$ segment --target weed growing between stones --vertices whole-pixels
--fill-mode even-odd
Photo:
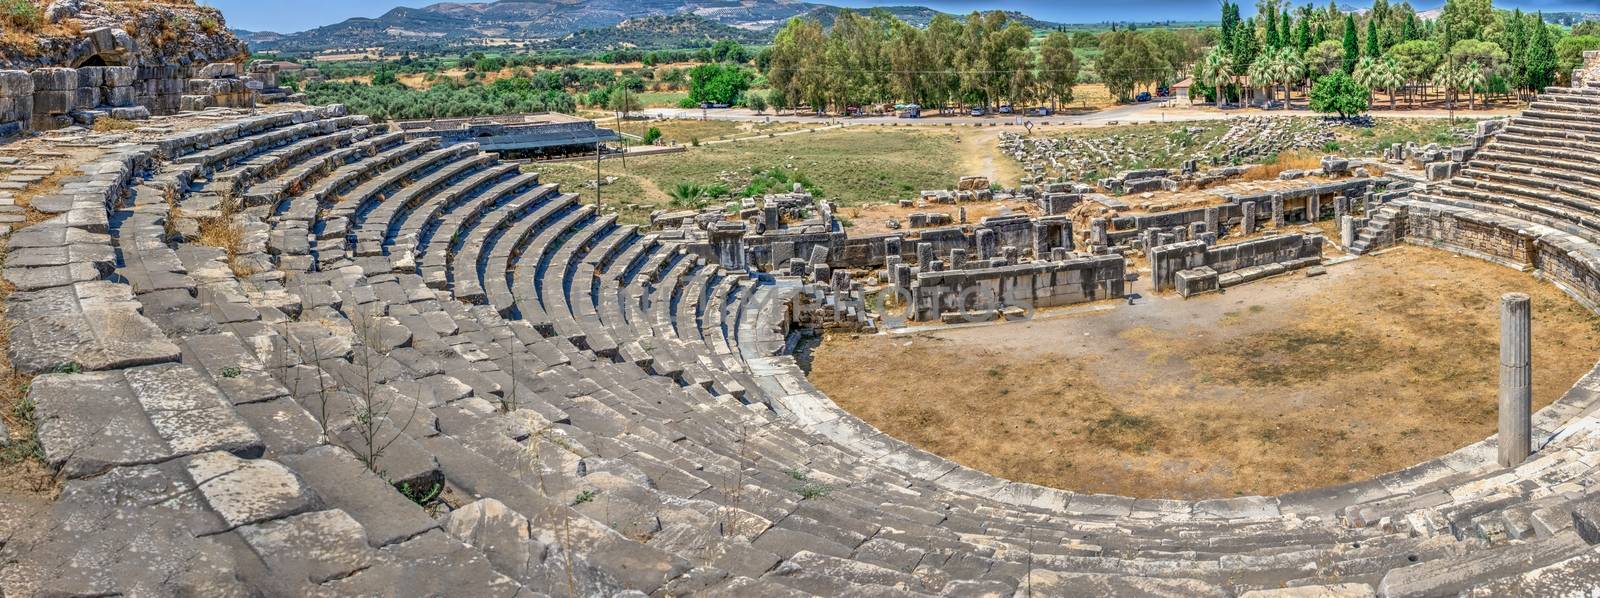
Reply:
[[[443,493],[443,483],[435,482],[429,486],[422,486],[414,487],[408,482],[403,482],[394,486],[400,493],[417,505],[426,509],[431,507]]]
[[[598,495],[598,491],[591,489],[585,489],[577,494],[570,505],[576,506],[593,501]]]
[[[818,499],[825,498],[831,493],[832,488],[824,484],[813,482],[808,482],[795,488],[795,492],[800,495],[803,499]]]

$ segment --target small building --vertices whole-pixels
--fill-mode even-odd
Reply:
[[[482,150],[496,153],[507,159],[547,159],[594,153],[598,147],[603,151],[608,151],[603,144],[620,140],[616,131],[597,127],[593,121],[561,113],[535,113],[529,114],[467,118],[402,121],[395,124],[409,138],[436,137],[446,146],[459,143],[477,142]]]
[[[1181,100],[1189,100],[1191,97],[1190,91],[1194,83],[1193,77],[1187,77],[1182,80],[1172,85],[1169,89],[1174,99]]]

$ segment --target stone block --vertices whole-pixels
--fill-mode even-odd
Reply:
[[[37,69],[30,72],[33,82],[35,92],[44,91],[69,91],[75,89],[78,85],[78,75],[75,69],[54,67]]]
[[[109,87],[128,87],[134,85],[136,72],[134,67],[117,66],[115,67],[104,67],[103,72],[103,85]]]
[[[77,100],[77,92],[70,89],[63,91],[37,91],[33,97],[33,110],[35,114],[46,115],[52,115],[65,114],[73,108]]]
[[[105,67],[82,67],[77,69],[78,83],[78,87],[99,87],[104,85],[104,77]]]
[[[131,86],[120,86],[116,87],[107,87],[102,90],[103,96],[102,101],[107,105],[118,107],[127,107],[135,105],[136,99],[135,88]]]
[[[212,63],[204,66],[196,73],[196,78],[201,79],[218,79],[237,78],[239,75],[239,65],[232,63]]]
[[[101,88],[97,87],[81,87],[76,90],[75,101],[73,107],[77,109],[91,109],[102,104]]]
[[[18,97],[31,96],[35,90],[33,78],[28,72],[17,70],[0,70],[0,96],[7,97]]]

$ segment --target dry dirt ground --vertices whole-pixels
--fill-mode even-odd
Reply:
[[[1363,479],[1450,452],[1494,433],[1497,380],[1497,300],[1504,291],[1527,291],[1534,299],[1535,408],[1550,404],[1593,367],[1600,352],[1600,320],[1551,286],[1512,270],[1444,252],[1410,247],[1334,266],[1322,277],[1287,276],[1185,301],[1174,296],[1143,297],[1136,306],[1078,306],[1028,322],[897,335],[837,336],[824,340],[812,356],[811,380],[840,405],[891,435],[974,468],[1004,477],[1077,491],[1169,498],[1194,498],[1279,493]]]

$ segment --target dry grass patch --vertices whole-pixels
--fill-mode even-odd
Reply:
[[[96,118],[92,128],[95,132],[106,133],[132,130],[138,128],[139,124],[129,120],[107,117]]]
[[[195,241],[202,245],[221,249],[225,252],[227,264],[235,276],[242,278],[247,277],[255,273],[252,268],[239,261],[244,239],[244,227],[230,215],[199,218],[199,238]]]
[[[1274,162],[1252,166],[1243,173],[1238,180],[1255,181],[1277,180],[1281,173],[1291,170],[1316,170],[1321,168],[1320,154],[1298,152],[1281,155]]]
[[[1473,259],[1419,248],[1404,249],[1334,267],[1323,278],[1285,277],[1195,299],[1147,296],[1138,306],[1023,323],[892,336],[830,337],[814,350],[811,380],[838,404],[887,433],[971,467],[1007,478],[1083,492],[1104,492],[1140,497],[1201,498],[1280,493],[1365,479],[1451,452],[1495,433],[1499,296],[1506,291],[1528,292],[1534,300],[1534,408],[1551,404],[1593,367],[1600,352],[1600,320],[1555,288],[1516,271]]]

